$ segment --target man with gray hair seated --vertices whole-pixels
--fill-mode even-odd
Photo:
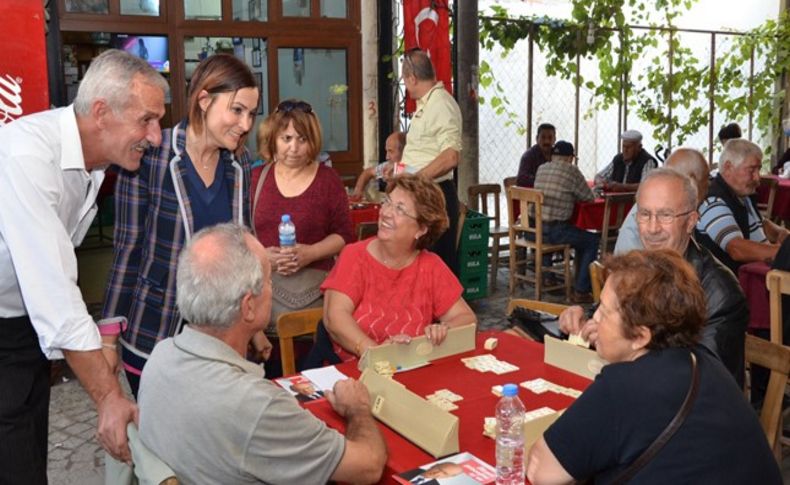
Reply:
[[[762,151],[756,144],[744,139],[732,139],[727,142],[721,155],[718,175],[712,180],[706,198],[699,207],[700,217],[697,227],[701,233],[700,242],[736,274],[741,264],[756,261],[772,262],[781,244],[790,232],[761,216],[750,196],[755,193],[760,183],[760,171],[763,155]]]
[[[636,191],[640,183],[652,169],[657,168],[657,162],[642,146],[642,134],[636,130],[626,130],[621,134],[622,146],[622,152],[616,155],[610,163],[595,176],[595,183],[605,191],[626,192]]]
[[[672,249],[682,255],[693,267],[705,292],[707,307],[707,322],[702,332],[701,343],[719,357],[738,383],[742,386],[744,371],[744,342],[748,316],[744,295],[735,276],[705,249],[697,245],[692,236],[698,217],[696,209],[698,203],[697,188],[690,177],[681,172],[703,175],[697,182],[707,180],[707,165],[701,153],[690,149],[678,149],[668,158],[668,164],[676,168],[663,168],[652,171],[640,185],[636,198],[637,202],[634,214],[640,239],[640,247],[630,249]],[[583,327],[585,321],[581,307],[572,307],[561,315],[561,327],[570,334],[582,330],[582,335],[586,337]]]
[[[206,228],[197,233],[181,253],[177,270],[177,303],[183,317],[190,322],[178,336],[161,341],[154,349],[142,375],[139,396],[141,441],[172,468],[181,483],[253,484],[258,483],[325,483],[329,480],[356,483],[371,483],[379,480],[387,457],[386,448],[371,413],[368,393],[364,385],[354,380],[339,381],[326,396],[335,411],[348,420],[345,438],[299,406],[290,393],[264,378],[264,370],[244,358],[250,338],[268,326],[271,307],[271,270],[265,249],[249,231],[237,225],[227,223]]]

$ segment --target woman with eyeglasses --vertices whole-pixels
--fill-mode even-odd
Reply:
[[[255,77],[245,63],[231,55],[219,54],[203,60],[196,69],[189,84],[187,118],[172,128],[163,130],[161,146],[147,149],[138,172],[120,172],[115,191],[114,261],[109,276],[100,326],[102,333],[121,332],[122,360],[132,391],[136,395],[142,369],[156,342],[181,332],[183,322],[176,307],[176,269],[179,252],[189,238],[203,227],[231,221],[250,226],[250,161],[244,142],[253,124],[258,105],[259,91]],[[117,351],[111,344],[103,349],[112,366],[117,365]],[[258,342],[262,351],[270,347],[262,335]]]
[[[273,279],[272,323],[276,323],[277,317],[282,313],[323,305],[318,287],[334,264],[334,258],[348,242],[353,241],[347,194],[342,182],[333,169],[317,161],[322,146],[322,130],[317,116],[310,105],[303,101],[290,99],[281,102],[260,126],[258,132],[258,149],[262,158],[268,162],[253,172],[253,225],[258,239],[267,250],[272,265]],[[296,228],[296,246],[280,248],[278,227],[284,214],[289,215]]]
[[[442,345],[449,328],[477,322],[476,317],[462,297],[463,287],[439,256],[426,250],[448,227],[444,197],[437,184],[423,176],[404,174],[392,179],[382,200],[377,236],[348,246],[342,252],[335,267],[322,286],[325,293],[324,323],[334,344],[334,352],[344,361],[359,357],[370,347],[386,342],[408,343],[412,337],[426,335],[434,345]]]

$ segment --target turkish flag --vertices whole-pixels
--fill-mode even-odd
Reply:
[[[445,89],[452,95],[452,79],[448,0],[404,0],[404,45],[406,51],[416,48],[426,51],[432,62],[438,80],[443,81]],[[406,106],[406,112],[411,113],[415,112],[416,103],[407,93]]]
[[[49,94],[45,40],[43,3],[39,1],[21,0],[3,0],[0,4],[0,16],[3,20],[3,29],[0,29],[0,43],[3,47],[0,57],[0,127],[22,116],[49,108]]]

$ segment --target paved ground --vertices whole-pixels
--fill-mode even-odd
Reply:
[[[49,459],[48,469],[50,485],[98,485],[104,483],[104,454],[94,437],[96,421],[96,414],[89,398],[77,381],[66,372],[65,379],[61,377],[53,387],[50,410]],[[500,329],[507,326],[507,320],[504,314],[508,298],[505,271],[500,271],[498,291],[487,299],[474,302],[473,307],[480,319],[481,327],[485,329],[494,328]],[[786,483],[790,483],[790,450],[786,449],[783,470]],[[561,298],[549,295],[547,299],[560,302]],[[518,296],[528,297],[525,293]]]

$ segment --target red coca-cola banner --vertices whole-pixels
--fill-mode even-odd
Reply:
[[[0,18],[3,24],[0,30],[0,92],[0,127],[24,115],[47,109],[49,105],[49,90],[48,86],[43,3],[39,0],[1,0],[0,5]]]
[[[431,59],[438,80],[443,81],[445,87],[452,95],[452,80],[451,57],[449,27],[449,15],[448,0],[404,0],[404,44],[406,51],[416,48],[426,51]],[[407,95],[406,106],[406,111],[411,114],[415,109],[415,101]]]

